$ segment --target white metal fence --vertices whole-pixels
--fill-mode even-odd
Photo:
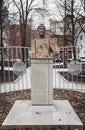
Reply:
[[[6,92],[20,90],[31,88],[30,79],[30,71],[31,65],[30,52],[30,48],[28,47],[24,47],[12,46],[10,47],[5,47],[7,48],[1,47],[0,48],[0,93],[2,92]],[[74,47],[70,46],[72,47],[66,47],[60,48],[60,49],[56,57],[57,58],[53,58],[53,88],[64,89],[71,89],[76,90],[85,91],[85,64],[84,57],[85,59],[84,53],[85,55],[84,49],[85,51],[85,47],[83,47],[83,49],[79,47]],[[81,64],[81,72],[77,73],[79,74],[69,73],[68,69],[68,66],[72,61],[73,63],[74,55],[74,49],[76,53],[76,61]],[[14,64],[18,61],[18,62],[23,61],[26,67],[26,72],[22,75],[18,75],[18,76],[13,72],[13,68]],[[74,68],[69,68],[73,71],[78,71],[78,70],[77,64],[72,67]],[[76,67],[77,69],[75,69]],[[76,70],[73,70],[74,69]]]
[[[53,69],[54,73],[53,73],[54,75],[53,76],[54,80],[53,85],[54,86],[57,88],[57,87],[61,89],[69,89],[76,90],[85,91],[85,50],[84,52],[85,48],[83,45],[83,48],[74,46],[70,46],[68,47],[64,47],[60,48],[58,56],[54,59]]]
[[[3,48],[5,47],[0,47],[0,92],[6,92],[20,90],[26,89],[30,88],[30,75],[29,77],[30,73],[29,69],[30,67],[30,48],[26,47],[10,46],[12,47]],[[26,73],[25,73],[22,75],[16,75],[13,71],[13,67],[16,62],[18,63],[18,62],[20,63],[22,61],[26,67]],[[18,72],[19,66],[15,69],[17,69]]]

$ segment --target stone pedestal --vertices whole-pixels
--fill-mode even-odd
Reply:
[[[7,129],[12,129],[19,128],[20,130],[24,128],[31,128],[31,130],[34,126],[36,129],[37,125],[41,130],[44,126],[45,130],[47,127],[47,129],[51,126],[55,127],[55,129],[58,129],[57,126],[61,126],[62,127],[63,125],[64,129],[64,130],[68,130],[68,126],[76,130],[83,130],[83,125],[82,123],[75,112],[70,104],[67,100],[57,100],[53,101],[53,105],[51,106],[38,106],[34,105],[36,106],[31,105],[31,102],[28,100],[17,100],[10,111],[3,123],[2,126],[2,128],[6,130]]]
[[[52,72],[53,70],[52,59],[40,58],[35,58],[31,60],[31,95],[32,105],[52,105],[53,103],[53,72]]]

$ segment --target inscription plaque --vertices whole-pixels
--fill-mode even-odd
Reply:
[[[26,71],[26,66],[22,61],[18,61],[14,63],[16,64],[13,65],[13,70],[14,74],[18,75],[16,76],[23,75]]]
[[[82,70],[82,64],[80,62],[76,61],[71,61],[68,65],[68,72],[72,74],[73,75],[78,75]]]

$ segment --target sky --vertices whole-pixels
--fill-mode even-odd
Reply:
[[[60,5],[56,6],[56,2],[55,1],[59,2],[58,1],[60,0],[44,0],[45,2],[45,7],[48,11],[49,9],[50,16],[51,14],[52,19],[56,19],[59,20],[63,18],[61,16],[62,14],[63,16],[64,12],[63,10],[61,11],[60,9],[60,12],[59,12],[60,7],[58,6]],[[34,4],[33,5],[34,8],[39,7],[43,7],[43,0],[35,0]],[[15,6],[14,8],[14,4],[11,4],[10,7],[9,12],[10,10],[10,13],[18,11],[17,10]],[[75,2],[75,8],[78,8],[80,5],[80,1],[84,1],[82,0],[74,0]],[[17,4],[20,5],[19,2],[20,0],[14,0],[19,3]],[[23,4],[24,6],[24,4],[26,0],[21,0],[24,2]],[[71,0],[67,0],[68,4]],[[61,0],[59,1],[63,1],[65,0]],[[8,0],[11,1],[13,0]],[[31,0],[28,1],[30,2]],[[61,12],[61,15],[60,14],[60,13]],[[82,14],[82,11],[81,12]]]

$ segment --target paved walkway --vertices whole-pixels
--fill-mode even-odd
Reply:
[[[27,71],[24,75],[19,77],[16,81],[10,83],[6,83],[0,84],[0,93],[9,92],[11,91],[22,90],[26,89],[31,88],[30,77],[30,71],[31,67],[30,66],[27,70]],[[69,82],[61,76],[58,72],[59,71],[61,71],[62,69],[53,69],[53,88],[68,89],[76,90],[80,91],[85,92],[85,84],[81,83],[77,83]],[[67,71],[67,69],[63,69],[64,70],[62,71]]]

